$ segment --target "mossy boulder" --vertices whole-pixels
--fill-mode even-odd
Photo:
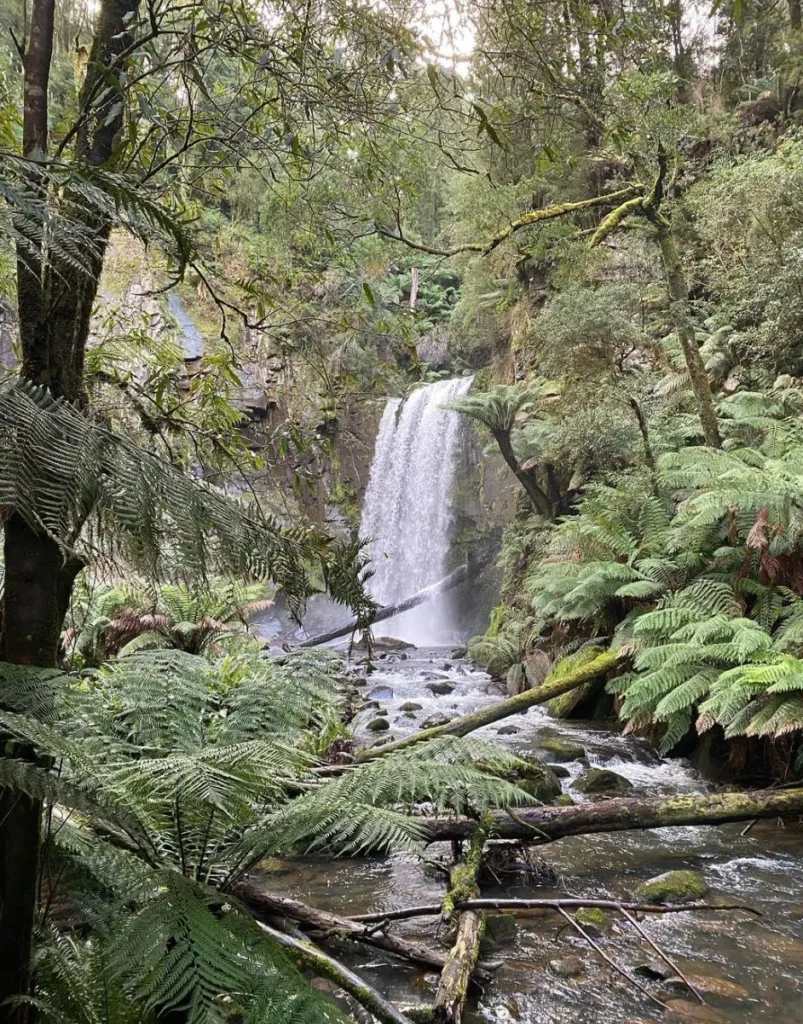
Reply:
[[[600,908],[592,907],[585,907],[577,910],[574,915],[575,921],[586,931],[596,936],[604,934],[610,928],[610,923],[609,918],[605,911]]]
[[[369,732],[381,732],[388,731],[390,727],[389,722],[386,718],[378,717],[368,723],[366,727]]]
[[[561,793],[554,801],[554,806],[574,806],[575,802],[571,795],[567,793]]]
[[[516,773],[515,783],[529,794],[539,803],[550,803],[561,794],[561,785],[556,775],[547,766],[533,760]]]
[[[633,788],[632,782],[620,775],[607,769],[593,768],[583,773],[573,784],[573,788],[586,795],[620,795],[630,792]]]
[[[700,873],[695,871],[682,869],[670,871],[657,876],[640,885],[635,892],[635,898],[642,901],[653,903],[673,903],[694,902],[704,897],[708,891],[708,886]]]
[[[539,749],[556,762],[570,762],[584,759],[586,755],[585,748],[578,742],[561,737],[548,737],[539,741]]]

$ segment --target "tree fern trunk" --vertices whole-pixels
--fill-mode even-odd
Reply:
[[[63,615],[63,598],[60,594],[60,578],[63,560],[57,543],[32,529],[20,516],[12,513],[5,527],[5,584],[3,606],[2,658],[7,662],[53,668],[57,663],[58,644]],[[22,794],[5,789],[0,791],[0,1024],[21,1024],[30,1020],[30,1008],[6,1006],[8,997],[27,992],[32,929],[36,905],[42,804]],[[34,752],[11,745],[7,740],[3,745],[2,757],[33,758]],[[0,682],[0,706],[6,705],[8,699]]]

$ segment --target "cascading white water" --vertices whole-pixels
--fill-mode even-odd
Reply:
[[[388,399],[380,425],[361,520],[361,535],[370,540],[369,551],[376,572],[368,587],[380,605],[392,604],[409,597],[447,575],[447,559],[453,513],[452,488],[460,434],[459,414],[442,407],[470,390],[472,378],[457,378],[418,388],[407,400]],[[448,593],[380,624],[377,631],[421,645],[451,642],[455,638]]]

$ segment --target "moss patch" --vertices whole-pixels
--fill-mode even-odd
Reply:
[[[649,880],[637,888],[635,894],[637,899],[653,903],[678,902],[692,902],[700,899],[705,896],[708,891],[708,886],[700,873],[692,870],[675,870],[664,873]]]

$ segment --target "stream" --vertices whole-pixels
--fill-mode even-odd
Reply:
[[[743,912],[649,915],[642,926],[705,994],[706,1005],[700,1005],[682,984],[647,976],[652,971],[671,973],[621,917],[599,941],[607,953],[628,969],[638,968],[642,983],[674,1010],[671,1015],[659,1009],[609,968],[558,914],[534,911],[489,927],[493,943],[483,957],[502,963],[489,987],[473,999],[466,1023],[522,1021],[526,1024],[566,1024],[690,1020],[739,1024],[750,1021],[803,1022],[803,833],[766,821],[743,835],[744,825],[675,828],[564,839],[536,850],[557,876],[547,886],[517,885],[483,889],[483,895],[530,896],[579,895],[628,900],[639,883],[670,869],[691,868],[701,872],[710,888],[709,900],[743,901],[763,914],[759,919]],[[262,866],[265,886],[345,916],[441,900],[445,886],[438,874],[425,873],[414,856],[403,854],[359,860],[271,862]],[[501,686],[444,647],[378,654],[376,672],[359,681],[366,697],[388,710],[392,738],[416,732],[432,714],[458,715],[499,699],[505,693]],[[556,721],[540,707],[488,727],[474,734],[525,754],[536,754],[542,739],[557,735],[583,744],[589,765],[610,768],[631,781],[636,792],[650,795],[703,792],[707,785],[684,760],[661,760],[645,742],[596,723]],[[438,977],[375,953],[351,948],[342,958],[398,1005],[431,1003]],[[435,927],[431,918],[395,926],[404,934],[431,939]],[[575,800],[584,799],[570,786],[584,766],[579,761],[563,765],[568,772],[561,785]],[[364,728],[377,711],[368,709],[358,716],[356,735],[365,744],[376,738]],[[425,687],[434,677],[455,687],[439,697]],[[398,710],[405,701],[422,705],[416,712]],[[429,856],[448,855],[448,849],[429,848]]]

